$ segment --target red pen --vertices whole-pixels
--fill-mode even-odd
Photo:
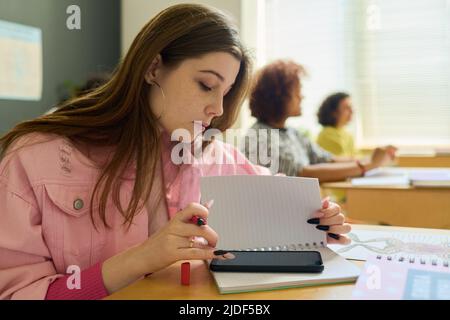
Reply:
[[[197,216],[193,216],[191,219],[191,222],[199,226],[206,225],[207,223],[207,221],[206,220],[202,218]],[[203,205],[208,209],[210,209],[212,206],[214,202],[214,200],[210,200],[210,201]]]
[[[186,286],[190,285],[190,262],[186,262],[181,264],[181,284]],[[190,221],[199,226],[206,225],[206,220],[202,218],[197,216],[193,216]],[[210,209],[214,202],[214,200],[211,200],[204,205],[207,209]],[[195,241],[195,236],[194,239]]]
[[[181,284],[184,285],[190,285],[190,263],[188,262],[184,262],[186,263],[182,263],[181,268]]]

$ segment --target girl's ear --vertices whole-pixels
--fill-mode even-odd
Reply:
[[[151,85],[156,79],[163,65],[162,58],[162,57],[159,53],[153,60],[146,73],[145,74],[145,79],[147,83]]]

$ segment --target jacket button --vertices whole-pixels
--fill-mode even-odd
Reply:
[[[73,204],[73,206],[75,210],[79,210],[83,208],[84,204],[83,200],[79,199],[76,199]]]

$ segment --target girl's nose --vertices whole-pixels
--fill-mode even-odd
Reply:
[[[210,108],[206,111],[210,114],[212,114],[216,117],[218,117],[222,115],[223,113],[223,99],[224,98],[220,97],[214,103],[210,105]]]

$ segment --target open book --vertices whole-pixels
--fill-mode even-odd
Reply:
[[[358,267],[340,256],[327,247],[325,232],[317,230],[314,226],[306,222],[314,213],[321,208],[320,189],[318,179],[272,176],[230,176],[226,177],[201,177],[202,202],[214,199],[214,204],[210,211],[208,223],[219,235],[218,248],[228,250],[296,250],[317,251],[321,253],[325,269],[322,273],[317,274],[301,273],[256,273],[212,272],[220,293],[231,293],[305,286],[329,283],[351,282],[355,281],[360,272]]]

